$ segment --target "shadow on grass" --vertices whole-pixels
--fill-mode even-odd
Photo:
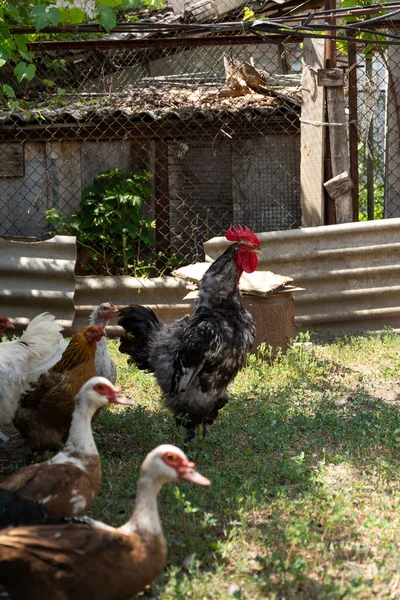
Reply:
[[[294,512],[292,525],[290,514],[286,519],[280,514],[270,515],[271,504],[285,500],[288,506],[300,501],[327,509],[325,493],[319,477],[321,465],[345,463],[365,476],[376,471],[387,481],[398,475],[398,446],[400,438],[400,412],[396,406],[387,403],[360,387],[346,389],[342,383],[332,386],[320,378],[316,383],[300,385],[300,381],[289,383],[276,393],[264,394],[245,400],[236,394],[224,409],[205,440],[199,437],[187,451],[190,459],[195,460],[198,470],[212,480],[210,490],[184,484],[163,486],[159,499],[160,513],[169,547],[168,568],[182,567],[184,559],[194,552],[204,572],[214,573],[217,566],[229,562],[224,543],[231,538],[240,540],[244,528],[249,528],[261,549],[255,574],[251,575],[261,593],[265,590],[279,598],[342,598],[349,590],[328,577],[326,583],[307,574],[307,566],[297,557],[292,557],[294,543],[287,531],[294,527],[294,536],[303,536],[300,546],[308,547],[316,535],[321,545],[320,554],[329,553],[341,537],[345,527],[352,531],[351,518],[345,513],[328,534],[324,529],[324,514],[318,524],[319,509],[308,508],[309,520],[302,531],[304,517]],[[91,512],[93,516],[117,527],[130,517],[141,462],[151,449],[162,443],[172,443],[182,448],[183,430],[177,430],[170,414],[160,406],[159,410],[150,410],[138,404],[135,408],[105,413],[95,427],[95,437],[102,457],[103,479],[101,493]],[[155,586],[157,597],[165,592],[169,576],[168,569]],[[351,369],[329,363],[331,371],[351,373]],[[172,597],[183,598],[188,591],[185,587],[181,594],[177,590]],[[329,361],[321,361],[322,372]],[[258,515],[256,525],[251,515]]]
[[[191,579],[194,585],[192,598],[200,598],[198,592],[202,576],[221,586],[221,598],[225,597],[227,574],[232,574],[232,564],[239,577],[247,578],[251,589],[257,592],[248,598],[270,597],[303,600],[316,598],[338,600],[352,594],[351,587],[337,583],[339,568],[333,568],[331,576],[320,575],[332,551],[339,563],[361,555],[353,551],[351,538],[356,535],[357,527],[346,507],[332,518],[332,502],[321,479],[321,473],[327,465],[348,465],[367,480],[370,475],[377,472],[385,482],[398,478],[398,449],[400,438],[400,413],[396,405],[386,403],[360,385],[343,383],[342,376],[358,375],[352,368],[300,352],[287,357],[281,371],[254,363],[234,382],[232,399],[224,409],[204,440],[200,437],[186,450],[190,459],[195,460],[198,470],[212,480],[212,487],[207,489],[184,483],[163,486],[159,498],[160,513],[169,549],[167,569],[152,589],[156,597],[186,598]],[[103,473],[101,492],[90,512],[92,516],[114,526],[123,524],[131,514],[141,463],[148,452],[159,444],[170,443],[182,447],[184,431],[176,429],[172,415],[162,407],[158,400],[143,402],[143,395],[154,389],[151,376],[140,375],[143,387],[130,384],[137,402],[134,408],[115,407],[103,413],[94,426],[95,439],[102,459]],[[182,565],[192,553],[199,562],[199,570],[193,573]],[[258,555],[248,560],[246,550],[250,547]],[[307,562],[307,554],[313,553],[316,566]],[[118,372],[125,376],[127,385],[131,371]]]

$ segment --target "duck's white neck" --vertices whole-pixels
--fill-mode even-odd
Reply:
[[[68,438],[63,450],[63,453],[78,453],[86,455],[97,455],[98,453],[93,436],[91,425],[91,419],[96,410],[96,408],[78,400],[73,415]]]
[[[137,489],[135,507],[132,516],[128,522],[119,529],[122,533],[129,535],[137,531],[147,531],[154,535],[162,534],[162,529],[158,511],[157,500],[158,493],[161,487],[161,483],[155,481],[151,475],[143,473],[140,478]]]

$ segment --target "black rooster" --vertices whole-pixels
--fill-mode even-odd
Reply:
[[[247,227],[238,226],[229,230],[226,235],[227,240],[234,242],[207,270],[200,283],[198,299],[192,315],[170,325],[161,324],[151,309],[138,305],[133,305],[120,309],[121,317],[118,322],[126,332],[121,336],[119,350],[131,357],[130,361],[136,364],[140,369],[154,372],[164,395],[165,405],[173,411],[177,423],[187,428],[186,442],[194,439],[196,426],[203,425],[203,435],[206,435],[206,425],[212,424],[221,408],[226,404],[229,398],[226,388],[244,364],[247,351],[254,341],[255,331],[252,316],[244,307],[238,284],[242,272],[252,273],[256,268],[258,260],[256,248],[260,245],[258,237]]]

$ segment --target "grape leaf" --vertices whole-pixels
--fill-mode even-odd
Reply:
[[[115,12],[112,7],[102,4],[100,7],[100,22],[106,31],[110,31],[116,24],[116,17]]]

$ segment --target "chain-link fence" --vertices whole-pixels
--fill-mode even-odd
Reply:
[[[388,124],[388,112],[392,109],[388,104],[388,76],[387,61],[384,51],[379,52],[361,53],[357,54],[358,114],[357,124],[359,140],[358,154],[359,164],[359,220],[371,220],[394,216],[395,208],[385,203],[385,173],[389,165],[385,163],[386,147],[386,132]]]
[[[55,228],[46,219],[48,209],[55,209],[66,219],[81,209],[81,202],[100,173],[119,168],[139,183],[135,191],[140,219],[129,213],[127,204],[119,206],[120,217],[130,221],[124,244],[135,256],[136,266],[154,265],[153,273],[183,260],[190,261],[203,258],[203,240],[223,233],[233,223],[241,222],[258,231],[294,228],[300,225],[299,143],[300,85],[298,45],[291,44],[286,47],[263,43],[250,45],[231,39],[208,38],[201,46],[183,43],[159,45],[144,49],[128,48],[125,40],[116,40],[104,50],[100,43],[60,44],[56,49],[41,53],[37,77],[20,92],[29,109],[2,113],[0,140],[9,157],[0,179],[0,236],[43,237]],[[109,203],[93,214],[99,230],[108,223],[106,215],[99,214]],[[115,192],[113,180],[102,177],[106,193]],[[150,172],[153,178],[147,183],[141,178],[142,172]],[[67,231],[69,223],[64,223],[60,231]],[[100,270],[104,261],[97,255]],[[123,186],[118,193],[129,193]],[[93,265],[93,253],[87,263]]]
[[[38,55],[36,78],[17,89],[17,107],[1,112],[0,143],[3,159],[0,169],[0,236],[45,238],[55,232],[74,234],[81,240],[79,262],[83,273],[126,273],[156,275],[185,262],[203,259],[203,240],[222,234],[233,223],[243,223],[257,231],[297,228],[301,225],[300,182],[301,145],[300,140],[302,47],[300,42],[248,42],[245,35],[211,35],[201,38],[147,39],[143,46],[121,34],[110,38],[46,44]],[[383,49],[371,55],[357,54],[358,91],[357,96],[359,148],[359,219],[369,219],[396,216],[400,210],[400,200],[396,199],[400,171],[387,150],[391,135],[398,133],[398,96],[390,91],[396,78],[388,63],[397,64]],[[0,71],[1,84],[12,82],[12,72]]]

